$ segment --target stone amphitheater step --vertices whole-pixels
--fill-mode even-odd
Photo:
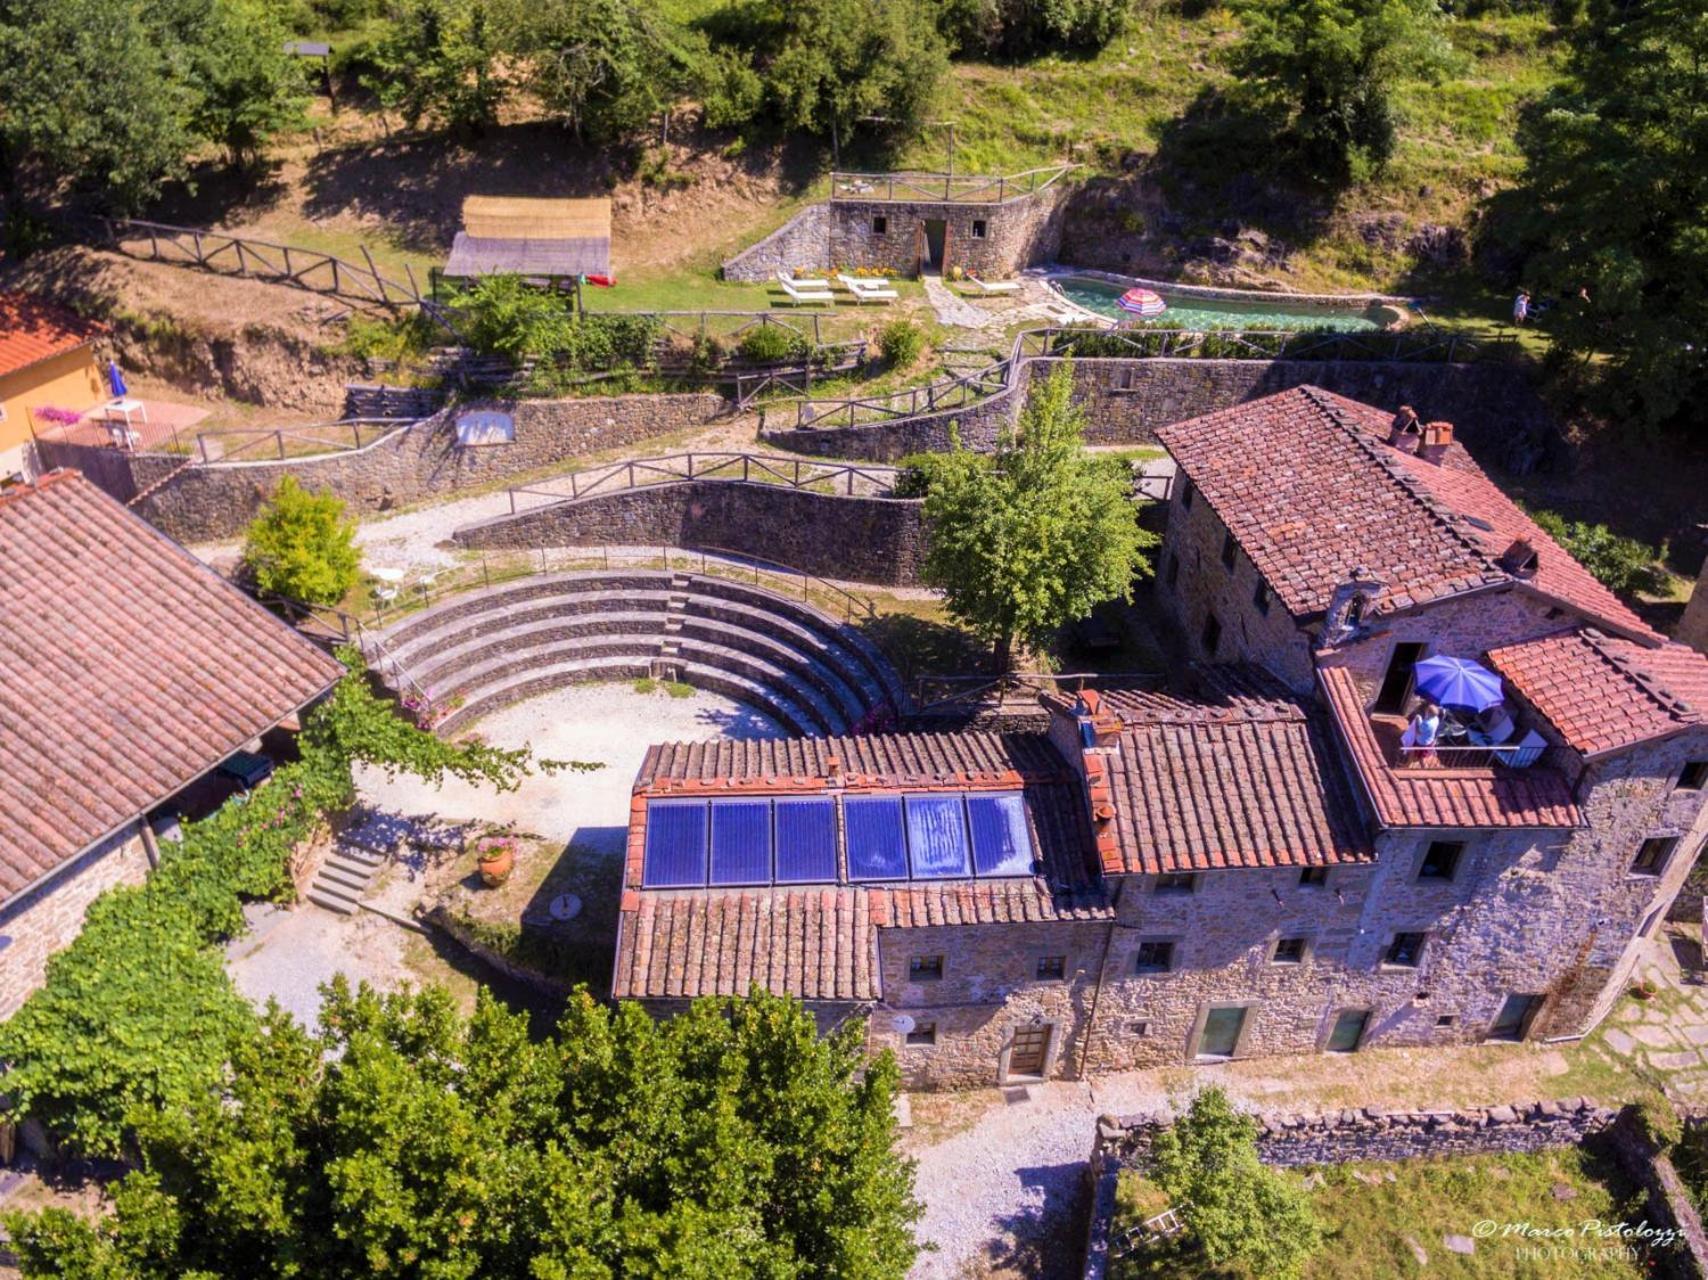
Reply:
[[[418,638],[440,630],[454,620],[485,614],[501,608],[523,605],[532,600],[556,599],[570,593],[606,591],[616,593],[655,592],[668,599],[670,579],[660,571],[574,571],[526,578],[477,592],[456,596],[408,617],[388,629],[385,638],[388,649],[399,653],[409,648]]]
[[[622,613],[650,615],[650,626],[661,626],[668,616],[666,609],[670,593],[660,590],[611,589],[607,590],[571,590],[564,593],[515,601],[497,598],[486,610],[470,612],[463,608],[428,630],[413,625],[401,644],[388,639],[385,645],[393,657],[417,670],[436,653],[485,637],[508,632],[538,623],[589,615]]]
[[[890,700],[884,687],[852,649],[827,636],[823,631],[803,627],[792,620],[743,603],[714,597],[697,599],[694,603],[694,613],[682,624],[685,630],[711,637],[715,632],[732,628],[763,637],[769,642],[813,658],[820,668],[833,673],[842,687],[853,692],[860,707],[855,719],[872,707]]]
[[[560,641],[604,635],[645,636],[655,648],[664,634],[659,613],[622,611],[564,614],[535,609],[530,621],[516,625],[483,627],[474,636],[460,630],[450,645],[417,651],[420,655],[410,669],[415,678],[435,698],[449,695],[462,675],[485,659],[525,652]]]
[[[327,857],[306,894],[308,901],[344,916],[354,914],[374,877],[386,861],[386,856],[345,837]]]

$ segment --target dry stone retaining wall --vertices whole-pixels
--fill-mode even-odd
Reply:
[[[827,265],[830,220],[828,204],[818,203],[806,207],[778,229],[722,264],[723,279],[735,281],[771,281],[778,271],[809,267],[818,268]]]
[[[727,550],[764,559],[827,578],[894,585],[916,585],[923,551],[920,501],[825,494],[773,484],[703,479],[663,483],[565,501],[464,527],[452,536],[459,546],[490,549],[606,545],[662,545]]]

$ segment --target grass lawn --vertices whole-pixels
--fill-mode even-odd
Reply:
[[[1511,1277],[1522,1280],[1562,1277],[1607,1280],[1651,1274],[1640,1254],[1628,1254],[1621,1243],[1579,1231],[1584,1222],[1642,1222],[1641,1198],[1607,1159],[1577,1147],[1538,1153],[1348,1164],[1287,1173],[1312,1188],[1312,1202],[1326,1233],[1324,1243],[1303,1269],[1304,1280],[1386,1280],[1390,1277]],[[1111,1265],[1110,1280],[1183,1280],[1186,1276],[1245,1280],[1245,1270],[1208,1270],[1200,1260],[1149,1267],[1141,1251]],[[1119,1189],[1117,1229],[1155,1211],[1167,1197],[1136,1173],[1124,1174]],[[1528,1223],[1539,1229],[1569,1229],[1570,1236],[1541,1241],[1495,1235],[1475,1240],[1471,1255],[1448,1249],[1447,1236],[1475,1238],[1479,1223]]]

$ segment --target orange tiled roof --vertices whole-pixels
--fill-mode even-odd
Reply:
[[[1335,587],[1362,566],[1384,585],[1376,610],[1391,611],[1480,589],[1517,586],[1538,592],[1618,631],[1649,638],[1655,634],[1532,521],[1486,476],[1459,443],[1449,444],[1438,464],[1386,445],[1390,413],[1306,385],[1159,429],[1158,436],[1282,602],[1296,618],[1323,612]],[[1538,552],[1538,569],[1532,577],[1519,577],[1498,563],[1503,553],[1521,536]]]
[[[739,789],[819,791],[831,786],[881,789],[933,785],[1014,784],[1025,778],[1060,778],[1065,764],[1043,734],[958,733],[954,734],[882,734],[839,737],[669,743],[650,746],[637,775],[635,792],[684,794]]]
[[[1352,672],[1343,667],[1318,666],[1318,677],[1363,787],[1383,827],[1570,828],[1584,825],[1565,778],[1557,771],[1540,765],[1525,769],[1396,769],[1389,766],[1371,723],[1365,699]]]
[[[79,316],[61,305],[30,294],[0,290],[0,376],[12,373],[86,344],[107,331],[105,325]]]
[[[0,900],[9,899],[95,842],[139,816],[329,688],[343,671],[339,664],[75,472],[60,471],[0,499],[0,723]]]
[[[1488,659],[1575,749],[1590,757],[1708,724],[1708,658],[1682,645],[1668,643],[1656,649],[1583,628],[1491,650]]]

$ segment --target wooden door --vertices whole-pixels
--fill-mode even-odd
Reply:
[[[1197,1052],[1197,1057],[1232,1057],[1235,1051],[1247,1012],[1243,1007],[1210,1009],[1205,1019]]]
[[[1359,1047],[1368,1023],[1369,1010],[1345,1010],[1338,1015],[1326,1045],[1328,1052],[1354,1053]]]
[[[1045,1058],[1051,1030],[1048,1026],[1026,1026],[1015,1028],[1011,1042],[1008,1064],[1008,1076],[1041,1076],[1044,1070]]]

